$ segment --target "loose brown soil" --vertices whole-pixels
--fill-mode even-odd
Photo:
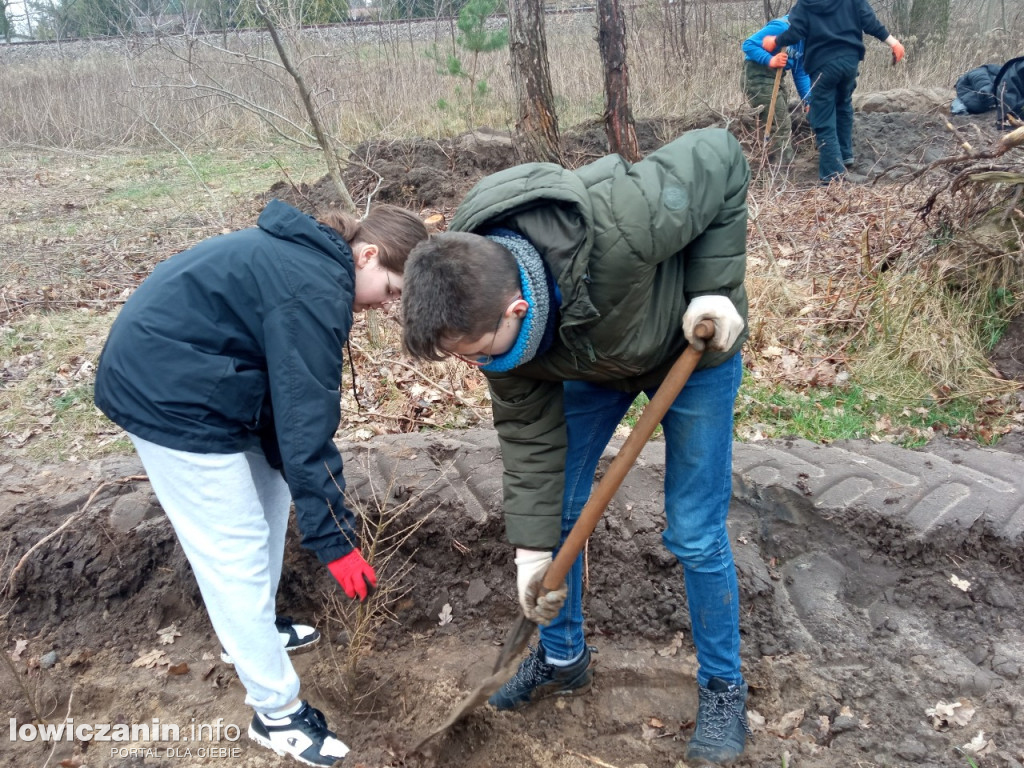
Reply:
[[[660,543],[662,462],[656,449],[644,455],[616,498],[590,544],[587,598],[588,640],[598,648],[594,689],[584,697],[542,702],[523,713],[505,714],[481,708],[419,754],[409,752],[488,671],[516,614],[513,569],[501,525],[500,464],[493,432],[483,430],[383,436],[343,447],[352,502],[374,518],[400,508],[402,525],[427,517],[382,575],[374,632],[352,678],[347,675],[352,623],[329,573],[290,540],[278,609],[319,625],[326,638],[316,650],[295,659],[308,696],[353,750],[345,765],[379,768],[551,766],[679,767],[695,713],[694,660],[680,569]],[[756,733],[740,766],[927,766],[958,768],[972,764],[959,749],[982,731],[989,746],[977,764],[999,768],[1024,764],[1022,675],[1024,671],[1024,569],[982,547],[969,551],[917,551],[890,547],[890,530],[869,521],[853,526],[820,517],[796,525],[771,511],[735,503],[730,526],[740,575],[744,661]],[[79,724],[160,723],[177,725],[187,738],[191,724],[237,726],[219,740],[206,733],[199,740],[41,743],[0,738],[0,765],[187,768],[204,765],[266,767],[284,763],[244,737],[250,716],[234,671],[223,663],[187,563],[133,456],[43,467],[7,450],[0,452],[0,513],[5,575],[18,570],[3,601],[9,667],[0,668],[0,709],[21,726],[41,715],[53,723],[68,714]],[[345,179],[357,197],[377,188],[373,198],[448,213],[477,178],[516,161],[501,135],[483,132],[454,140],[361,146],[366,168],[350,166]],[[942,116],[897,112],[857,114],[855,170],[881,185],[894,183],[956,149]],[[1014,322],[992,361],[1010,379],[1024,374],[1024,323]],[[577,165],[604,154],[604,136],[596,126],[567,138],[567,161]],[[330,203],[329,187],[324,183],[269,191],[309,210]],[[816,160],[805,126],[796,126],[802,149],[790,179],[813,188]],[[641,148],[646,152],[691,126],[663,121],[640,126]],[[937,727],[926,711],[943,701],[974,711],[966,725]],[[990,117],[954,120],[962,131],[995,135]],[[970,592],[949,588],[952,567],[972,577]],[[756,161],[752,128],[737,129]],[[1004,448],[1019,451],[1020,440],[1010,435]]]

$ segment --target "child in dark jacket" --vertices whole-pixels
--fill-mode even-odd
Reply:
[[[263,210],[255,227],[208,239],[158,265],[126,302],[109,334],[96,373],[95,401],[104,413],[128,432],[193,570],[226,661],[234,664],[254,713],[248,734],[258,743],[312,765],[329,766],[345,756],[348,748],[328,729],[323,715],[298,697],[300,684],[287,653],[307,648],[319,639],[318,631],[276,615],[276,595],[282,567],[289,510],[293,501],[305,547],[313,550],[351,598],[365,599],[376,584],[375,569],[360,554],[354,515],[344,504],[343,461],[332,439],[340,419],[342,355],[356,312],[397,301],[402,291],[404,262],[413,246],[428,234],[417,216],[394,206],[377,205],[363,221],[334,211],[317,220],[276,199]]]
[[[869,34],[891,46],[894,62],[901,60],[905,51],[902,45],[877,18],[867,0],[798,0],[789,13],[790,28],[778,35],[766,35],[762,40],[762,47],[768,52],[804,41],[804,67],[811,79],[810,111],[809,116],[819,149],[819,177],[823,185],[846,177],[845,168],[854,162],[852,95],[855,89],[859,65],[865,54],[863,33]]]
[[[460,205],[448,231],[416,246],[406,266],[403,300],[403,344],[415,358],[437,360],[451,354],[481,368],[488,380],[504,466],[503,501],[507,536],[516,549],[517,589],[525,615],[543,623],[539,645],[490,702],[499,709],[518,709],[546,695],[570,695],[586,691],[592,679],[590,647],[585,643],[582,601],[582,556],[577,558],[562,589],[537,599],[535,587],[581,512],[590,493],[598,460],[624,414],[640,392],[653,392],[686,345],[705,346],[693,331],[702,319],[712,319],[716,329],[699,366],[662,421],[666,444],[666,546],[682,564],[698,662],[699,710],[685,759],[728,762],[745,748],[747,687],[741,674],[738,583],[725,522],[730,505],[733,407],[741,377],[740,348],[746,336],[745,250],[749,169],[738,142],[724,129],[691,131],[633,166],[615,154],[573,171],[545,163],[524,164],[483,179]]]
[[[810,90],[810,79],[803,67],[803,42],[799,41],[790,46],[789,50],[772,55],[765,51],[761,44],[766,35],[779,35],[789,28],[788,16],[783,16],[772,21],[744,40],[742,47],[744,54],[743,90],[749,104],[755,108],[760,108],[760,120],[763,126],[772,106],[772,96],[778,70],[788,71],[792,76],[801,103],[806,105]],[[770,146],[774,160],[787,164],[792,162],[795,153],[792,145],[792,124],[788,104],[789,94],[785,83],[780,81],[770,133]]]

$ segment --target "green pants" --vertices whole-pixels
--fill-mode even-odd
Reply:
[[[743,84],[743,91],[751,107],[759,110],[759,131],[763,137],[765,122],[771,103],[777,70],[756,63],[748,59],[744,61]],[[789,95],[784,73],[777,98],[770,134],[770,149],[774,158],[788,162],[792,161],[794,154],[791,141],[792,133],[791,120],[788,108]]]

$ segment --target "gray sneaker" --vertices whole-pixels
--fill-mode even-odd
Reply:
[[[487,700],[489,704],[499,710],[517,710],[550,695],[579,695],[590,689],[593,676],[591,668],[591,646],[586,646],[580,659],[568,667],[556,666],[548,663],[543,647],[539,643],[520,665],[515,675]]]
[[[687,746],[685,759],[698,765],[730,765],[744,752],[747,736],[750,732],[745,705],[749,687],[744,683],[740,685],[731,684],[719,678],[711,678],[707,687],[698,685],[699,703],[695,731]]]

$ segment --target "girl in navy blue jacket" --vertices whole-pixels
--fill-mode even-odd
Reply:
[[[211,238],[159,264],[127,301],[111,329],[98,365],[95,390],[96,406],[128,432],[193,570],[226,661],[233,662],[255,713],[248,733],[256,742],[314,765],[332,765],[349,750],[327,727],[323,715],[298,697],[300,684],[287,654],[318,641],[318,631],[276,616],[275,605],[290,506],[294,503],[304,546],[313,550],[351,598],[365,599],[376,583],[376,575],[359,551],[354,515],[345,505],[341,455],[332,439],[339,423],[342,355],[356,312],[384,305],[401,297],[405,257],[428,233],[417,216],[395,206],[377,205],[363,221],[334,211],[317,220],[276,199],[263,210],[255,227]]]

